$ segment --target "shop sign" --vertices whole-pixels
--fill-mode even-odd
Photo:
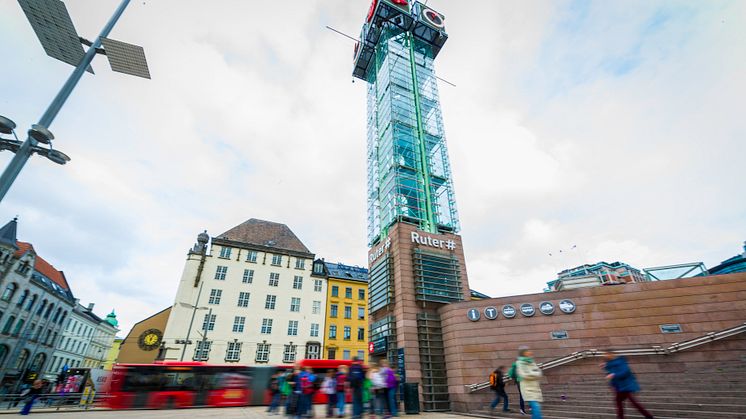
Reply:
[[[376,249],[373,250],[369,255],[369,262],[371,263],[378,259],[381,256],[391,247],[391,239],[387,238],[385,243],[380,246]]]
[[[665,325],[660,325],[659,327],[662,333],[680,333],[683,331],[681,325],[679,324],[663,324]]]
[[[522,314],[527,317],[532,317],[535,313],[535,309],[533,305],[529,303],[525,303],[520,306],[521,315]]]
[[[566,314],[570,314],[574,312],[576,310],[576,306],[574,302],[568,299],[567,299],[560,301],[559,306],[560,310],[564,313]]]
[[[479,320],[481,316],[479,310],[475,308],[471,308],[467,313],[467,315],[468,319],[474,322]]]
[[[517,312],[514,306],[510,305],[504,305],[502,308],[502,313],[504,317],[509,318],[513,318],[516,316]]]
[[[553,331],[550,333],[552,339],[568,339],[568,332],[564,330],[559,330],[557,331]]]
[[[485,317],[489,320],[493,320],[497,318],[498,316],[498,311],[496,307],[491,306],[484,309],[484,313]]]
[[[548,301],[544,301],[539,304],[539,310],[542,314],[547,315],[551,315],[555,312],[554,304]]]
[[[411,234],[411,242],[419,244],[442,249],[453,250],[455,249],[456,245],[454,240],[448,240],[436,239],[430,236],[425,235],[421,235],[418,233],[413,231]]]
[[[387,351],[387,342],[386,337],[382,337],[375,340],[369,343],[369,354],[374,355],[384,353]]]

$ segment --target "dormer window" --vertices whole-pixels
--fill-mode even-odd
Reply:
[[[224,259],[230,258],[232,248],[228,247],[221,247],[220,253],[219,257],[222,258],[226,258]]]
[[[324,266],[323,262],[319,261],[315,261],[313,267],[313,273],[316,274],[322,275],[324,272]]]

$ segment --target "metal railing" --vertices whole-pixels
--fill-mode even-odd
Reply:
[[[611,352],[618,355],[634,356],[653,355],[669,355],[733,336],[746,332],[746,322],[741,325],[715,332],[709,332],[702,336],[696,338],[681,342],[674,343],[667,347],[656,346],[637,348],[616,350]],[[568,355],[541,363],[537,364],[540,369],[545,370],[554,368],[574,362],[581,359],[603,356],[603,351],[596,349],[589,349],[582,351],[574,352]],[[489,381],[464,386],[469,394],[489,387]],[[507,377],[505,381],[511,381]]]
[[[66,410],[77,409],[81,409],[85,410],[90,409],[99,404],[107,397],[105,394],[97,394],[93,397],[83,393],[45,393],[38,396],[34,404],[33,410],[41,409]],[[0,409],[10,410],[11,409],[20,409],[24,406],[28,399],[28,395],[14,394],[0,394]]]

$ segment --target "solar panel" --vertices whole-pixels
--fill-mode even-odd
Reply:
[[[107,38],[101,38],[101,40],[112,70],[114,71],[150,79],[150,75],[143,48],[139,46]]]
[[[59,0],[18,0],[19,3],[45,51],[49,56],[74,66],[78,65],[85,54],[77,33],[64,3]],[[92,67],[88,66],[87,71],[93,73]]]

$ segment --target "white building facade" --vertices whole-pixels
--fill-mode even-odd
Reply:
[[[311,276],[314,256],[286,225],[255,219],[251,219],[210,240],[206,233],[200,234],[196,245],[189,252],[176,297],[163,337],[163,346],[160,358],[165,360],[204,361],[213,364],[237,363],[242,365],[283,364],[306,358],[321,358],[325,313],[326,280]]]
[[[106,355],[111,347],[118,331],[116,317],[113,311],[104,320],[93,313],[93,302],[86,307],[77,303],[67,323],[53,355],[52,361],[49,365],[48,374],[58,374],[68,368],[101,368],[106,360]]]

